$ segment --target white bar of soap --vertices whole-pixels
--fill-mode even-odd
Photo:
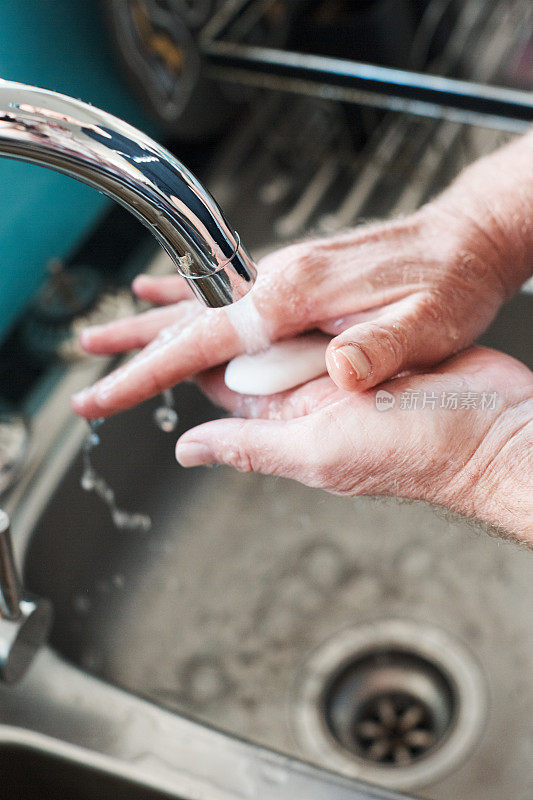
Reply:
[[[252,355],[244,354],[236,357],[228,363],[225,373],[225,384],[231,390],[240,394],[263,396],[285,391],[326,373],[325,352],[331,338],[320,333],[313,333],[274,343],[266,350]]]

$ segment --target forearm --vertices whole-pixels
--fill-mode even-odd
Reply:
[[[493,267],[495,280],[501,281],[505,297],[510,297],[533,273],[533,131],[467,167],[444,193],[428,205],[435,213],[447,215],[465,241],[484,260]]]

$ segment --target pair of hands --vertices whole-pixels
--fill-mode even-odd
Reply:
[[[225,388],[221,364],[243,351],[242,341],[227,309],[206,310],[190,297],[189,289],[178,276],[137,278],[132,286],[139,297],[162,306],[135,317],[85,331],[81,340],[86,351],[105,355],[143,347],[135,358],[72,400],[76,412],[89,418],[104,417],[134,405],[193,375],[212,400],[238,417],[207,423],[185,433],[177,444],[176,456],[183,466],[224,462],[240,469],[285,476],[339,494],[380,494],[427,500],[482,519],[525,538],[533,534],[530,526],[523,433],[531,416],[532,372],[512,358],[480,347],[465,350],[492,320],[511,286],[502,275],[494,238],[475,225],[456,221],[445,205],[437,202],[402,220],[364,227],[335,238],[300,243],[271,254],[260,263],[258,279],[250,296],[272,342],[316,327],[333,335],[326,358],[329,375],[269,398],[242,397]],[[394,395],[396,406],[385,414],[376,409],[376,385]],[[426,408],[402,409],[401,397],[412,396],[422,404],[425,392]],[[442,407],[450,393],[458,398],[457,408]],[[477,409],[465,399],[475,395]]]

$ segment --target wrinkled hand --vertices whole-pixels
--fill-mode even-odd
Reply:
[[[395,407],[383,413],[376,409],[375,392],[352,393],[339,389],[329,377],[320,378],[296,389],[271,397],[244,398],[226,388],[221,370],[214,370],[198,379],[202,388],[216,403],[242,418],[211,421],[185,433],[177,443],[176,456],[183,466],[218,463],[228,464],[242,471],[254,471],[292,478],[308,485],[344,495],[391,495],[427,501],[479,518],[533,543],[533,500],[530,489],[532,473],[533,375],[522,363],[497,352],[478,347],[455,356],[428,373],[401,377],[380,386],[394,395]],[[417,393],[420,407],[423,396],[436,398],[435,408],[402,409],[401,393]],[[442,393],[458,392],[458,408],[440,408]],[[472,397],[478,408],[461,408],[462,397]],[[495,408],[483,408],[486,399],[497,392]]]
[[[270,254],[259,264],[259,275],[251,295],[269,340],[275,341],[316,327],[334,336],[327,352],[327,368],[334,382],[343,390],[368,389],[406,369],[430,366],[469,345],[488,326],[505,297],[506,289],[499,277],[493,243],[478,225],[453,219],[439,205],[430,205],[405,219],[363,227],[334,238],[302,242]],[[198,304],[179,275],[155,279],[141,275],[132,286],[139,297],[165,306],[137,316],[86,330],[80,339],[87,352],[106,355],[144,347],[130,362],[73,400],[76,413],[90,418],[106,416],[132,406],[185,379],[227,361],[245,350],[228,309],[207,310]]]

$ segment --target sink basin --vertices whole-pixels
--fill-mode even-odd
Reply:
[[[378,784],[413,791],[430,800],[528,798],[533,795],[533,631],[531,626],[533,554],[518,547],[480,534],[467,521],[452,519],[424,504],[333,497],[286,480],[234,472],[227,467],[182,470],[174,460],[175,435],[164,434],[153,425],[154,401],[107,421],[95,460],[114,488],[120,506],[152,515],[151,533],[116,531],[102,502],[79,489],[81,466],[79,454],[68,468],[36,526],[24,560],[27,588],[52,600],[56,613],[50,644],[68,662],[134,694],[248,740]],[[531,363],[530,330],[533,297],[522,295],[507,306],[483,341]],[[423,731],[410,739],[418,744],[388,754],[371,737],[372,714],[391,716],[391,705],[397,716],[408,712]],[[189,383],[175,389],[180,432],[217,415],[216,409]],[[21,751],[13,761],[12,774],[35,756]],[[45,762],[38,766],[53,777],[58,764]],[[354,738],[352,720],[356,719],[361,735]]]

